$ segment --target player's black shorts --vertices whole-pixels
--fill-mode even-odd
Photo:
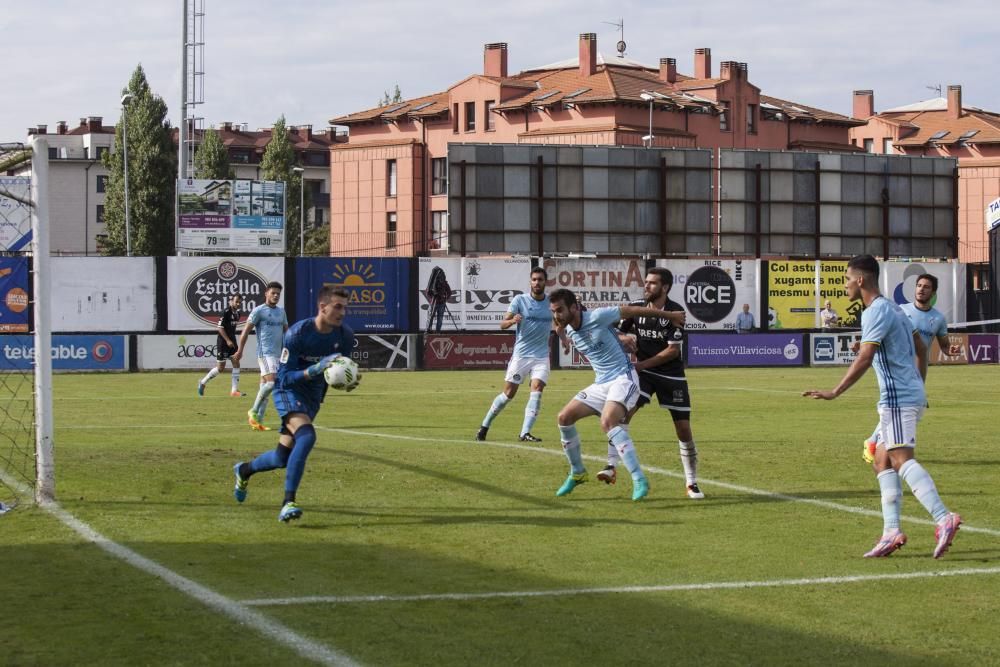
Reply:
[[[221,362],[231,358],[237,351],[238,347],[234,346],[230,347],[224,340],[221,339],[217,341],[217,360]]]
[[[674,421],[689,420],[691,412],[690,396],[688,390],[687,381],[667,378],[645,372],[640,372],[640,396],[636,406],[641,407],[651,402],[651,398],[655,394],[660,406],[669,410]]]

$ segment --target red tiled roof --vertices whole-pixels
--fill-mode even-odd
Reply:
[[[959,119],[950,118],[947,111],[932,111],[878,114],[877,118],[890,122],[902,122],[915,129],[913,133],[895,142],[897,146],[951,145],[959,143],[961,137],[968,132],[977,131],[974,135],[962,141],[968,144],[991,144],[1000,143],[1000,116],[990,112],[965,110]],[[947,134],[933,138],[941,132],[947,132]]]
[[[852,126],[863,126],[866,122],[836,113],[765,95],[760,95],[760,102],[776,107],[783,113],[793,120],[810,120],[816,122],[828,123]]]
[[[640,133],[644,135],[649,131],[648,126],[636,126],[613,123],[585,126],[556,126],[545,128],[540,128],[519,133],[519,137],[540,136],[563,134],[588,133],[612,131],[620,131]],[[663,137],[670,136],[690,138],[696,138],[694,134],[682,130],[671,128],[661,128],[653,126],[654,135]]]
[[[431,117],[448,112],[448,92],[441,92],[430,95],[370,109],[331,119],[329,123],[333,125],[347,125],[379,121],[385,121],[392,122],[404,118],[424,118]]]
[[[788,147],[789,149],[807,151],[833,152],[848,153],[865,153],[864,148],[851,144],[844,144],[833,142],[802,140],[791,141]]]

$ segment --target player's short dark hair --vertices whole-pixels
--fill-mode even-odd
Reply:
[[[333,297],[340,297],[349,300],[349,293],[343,288],[337,287],[327,284],[325,284],[319,291],[317,295],[317,303],[321,304],[329,302]]]
[[[550,303],[556,303],[564,305],[568,308],[577,303],[577,298],[574,292],[568,289],[560,288],[550,293],[549,297]]]
[[[532,276],[537,273],[541,273],[547,281],[548,276],[547,275],[547,271],[543,267],[539,266],[533,268],[530,273],[531,277]]]
[[[671,271],[670,271],[664,267],[660,267],[654,266],[646,271],[646,275],[652,274],[658,276],[661,280],[662,284],[667,288],[671,287],[673,283],[673,277]]]
[[[849,260],[848,265],[848,269],[852,269],[860,272],[868,276],[873,284],[877,283],[880,271],[877,260],[872,255],[858,255]]]
[[[936,292],[938,288],[938,278],[930,273],[925,273],[918,276],[917,281],[918,282],[921,280],[926,280],[930,282],[933,291]]]
[[[275,289],[279,290],[279,291],[284,289],[281,283],[277,281],[272,281],[266,284],[266,290]]]

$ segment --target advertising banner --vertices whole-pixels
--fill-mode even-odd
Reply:
[[[667,297],[684,306],[687,313],[686,330],[736,330],[736,316],[741,312],[743,304],[748,304],[755,319],[756,329],[762,326],[759,310],[758,283],[758,264],[756,260],[661,260],[657,260],[657,265],[669,269],[673,275],[674,285]]]
[[[424,343],[424,367],[429,370],[438,369],[505,369],[513,352],[514,344],[514,336],[509,334],[470,334],[438,335],[426,335]]]
[[[881,276],[881,287],[883,295],[900,305],[913,301],[918,277],[922,274],[930,274],[938,278],[938,287],[935,301],[931,304],[943,314],[949,323],[966,321],[966,268],[964,264],[952,263],[880,262]]]
[[[409,315],[409,282],[410,260],[393,258],[310,258],[296,261],[296,281],[297,287],[295,306],[300,319],[315,313],[317,292],[325,285],[345,289],[350,297],[345,323],[357,333],[405,331],[410,330]]]
[[[1000,198],[997,198],[988,204],[985,210],[986,231],[991,231],[998,226],[1000,226]]]
[[[121,335],[53,335],[51,350],[53,371],[128,371],[128,355],[126,337]],[[0,336],[0,370],[27,370],[32,367],[34,358],[34,338],[29,335]]]
[[[1000,351],[1000,337],[996,334],[968,334],[968,362],[971,364],[993,364],[998,363],[998,351]]]
[[[860,332],[853,333],[825,334],[811,334],[808,338],[810,345],[810,361],[812,365],[850,365],[856,357],[853,347],[856,342],[860,342]]]
[[[969,363],[968,356],[969,351],[968,344],[968,334],[953,334],[949,333],[947,336],[949,341],[949,347],[952,345],[958,345],[961,351],[957,356],[950,356],[943,353],[938,343],[937,338],[934,338],[928,351],[928,360],[930,365],[965,365]]]
[[[176,247],[181,250],[275,254],[285,252],[285,220],[286,188],[284,182],[247,180],[179,179],[177,183],[177,210]]]
[[[820,327],[819,311],[823,309],[826,300],[830,300],[832,308],[838,313],[840,328],[860,328],[861,301],[850,301],[846,296],[843,279],[847,265],[847,261],[768,261],[768,329],[807,329]]]
[[[589,360],[574,347],[570,344],[570,349],[567,353],[561,344],[558,344],[558,358],[560,368],[591,368]],[[632,352],[627,355],[634,364],[636,361],[636,356]]]
[[[282,258],[216,257],[167,257],[168,280],[168,329],[178,331],[205,329],[214,330],[232,295],[239,294],[243,299],[241,310],[241,328],[252,309],[263,303],[267,283],[275,280],[284,284],[284,262]],[[283,307],[284,290],[279,305]]]
[[[52,325],[53,331],[146,331],[155,329],[156,317],[155,278],[155,259],[150,257],[51,257],[52,289],[50,295]]]
[[[688,366],[790,366],[803,365],[803,334],[750,334],[738,335],[693,333],[688,335]]]
[[[29,204],[31,200],[31,179],[24,177],[0,177],[0,251],[26,251],[32,239],[32,230]]]
[[[0,257],[0,333],[23,333],[29,331],[28,314],[29,299],[28,262],[27,258],[21,257]]]
[[[427,288],[432,272],[436,269],[441,269],[451,289],[452,296],[448,301],[442,317],[441,332],[459,332],[463,327],[462,315],[463,309],[461,285],[462,281],[462,267],[461,258],[453,257],[420,257],[418,261],[418,283],[413,290],[417,295],[418,303],[418,321],[415,325],[425,331],[437,330],[436,318],[432,324]]]
[[[361,368],[368,369],[387,369],[402,370],[416,368],[416,361],[412,353],[415,336],[407,334],[392,334],[366,335],[362,334],[355,337],[356,346],[351,355]]]
[[[552,258],[544,260],[543,267],[548,273],[547,290],[550,292],[558,288],[566,288],[573,291],[579,301],[591,309],[599,307],[621,305],[642,298],[644,293],[645,259]],[[525,276],[523,290],[527,289],[528,278]],[[674,300],[678,301],[675,292],[670,292]]]
[[[207,371],[216,364],[216,335],[141,335],[137,337],[138,366],[140,370],[198,370]],[[256,354],[256,337],[252,334],[248,339],[245,353],[240,362],[241,370],[258,370]]]
[[[529,289],[531,262],[529,257],[493,258],[468,258],[420,258],[418,283],[420,327],[427,331],[429,308],[429,303],[426,290],[432,270],[436,267],[444,271],[453,295],[444,314],[441,332],[464,330],[499,331],[499,325],[514,297]]]

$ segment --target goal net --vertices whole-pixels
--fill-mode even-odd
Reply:
[[[43,139],[30,144],[0,143],[0,515],[31,499],[43,501],[54,497],[54,475],[51,432],[51,373],[49,315],[40,305],[47,306],[47,301],[38,297],[47,293],[48,269],[48,241],[47,200],[48,149]]]

